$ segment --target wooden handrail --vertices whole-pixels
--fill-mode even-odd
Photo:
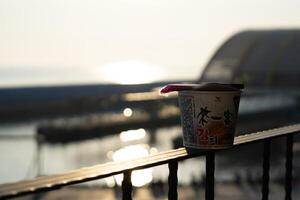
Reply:
[[[91,167],[87,167],[59,174],[38,177],[32,180],[28,180],[11,183],[1,184],[0,187],[0,198],[18,196],[24,194],[33,193],[39,191],[53,190],[63,186],[70,185],[107,177],[125,172],[126,171],[153,167],[154,166],[165,164],[173,160],[182,160],[206,154],[209,150],[203,150],[194,154],[188,154],[185,148],[178,148],[180,149],[170,150],[153,155],[141,158],[126,161],[116,162],[111,162],[104,164],[96,165]],[[295,125],[287,126],[254,133],[235,137],[234,143],[234,147],[240,145],[255,142],[269,138],[277,137],[298,132],[300,131],[300,123]]]

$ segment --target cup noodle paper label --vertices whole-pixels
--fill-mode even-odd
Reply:
[[[240,96],[240,92],[216,92],[194,91],[183,91],[179,93],[179,104],[181,111],[181,117],[183,132],[183,138],[184,146],[194,148],[213,149],[229,147],[233,145],[235,126],[237,118]]]

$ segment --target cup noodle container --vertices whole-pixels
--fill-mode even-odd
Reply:
[[[185,147],[193,149],[219,149],[231,147],[233,145],[235,129],[237,119],[240,97],[241,92],[237,90],[238,91],[199,91],[187,90],[185,91],[179,91],[179,104],[181,112],[181,118],[183,133],[183,142]]]

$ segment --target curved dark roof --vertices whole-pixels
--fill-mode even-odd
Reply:
[[[300,86],[300,29],[298,30],[256,30],[244,31],[236,34],[227,40],[217,51],[213,56],[207,65],[199,81],[213,82],[238,83],[243,83],[249,86],[282,87]]]

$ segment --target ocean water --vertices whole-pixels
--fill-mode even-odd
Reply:
[[[33,178],[40,174],[42,175],[58,173],[70,170],[113,161],[134,158],[168,150],[173,148],[173,140],[181,135],[181,127],[179,126],[164,128],[152,131],[142,129],[132,130],[101,138],[63,145],[54,145],[44,144],[39,147],[36,142],[35,137],[36,128],[39,122],[31,122],[5,125],[1,125],[0,130],[0,158],[1,162],[0,169],[0,183],[12,182],[27,179]],[[231,194],[246,194],[259,199],[261,188],[260,181],[261,177],[262,148],[261,143],[251,148],[247,145],[232,152],[218,153],[216,159],[216,192],[223,197],[226,192]],[[270,175],[271,179],[270,190],[270,195],[280,199],[284,199],[284,185],[282,181],[284,177],[285,170],[284,147],[282,143],[274,142],[274,147],[271,151],[271,168]],[[193,189],[193,181],[202,179],[205,171],[205,157],[200,157],[187,160],[179,163],[178,174],[179,183],[181,187],[186,187]],[[137,178],[132,177],[132,181],[135,186],[142,186],[150,182],[167,181],[168,177],[168,168],[165,164],[154,168],[150,170],[137,173]],[[299,159],[300,152],[299,137],[295,137],[294,152],[294,191],[293,196],[296,198],[300,196],[299,190],[296,189],[299,187],[300,164]],[[110,177],[106,179],[84,183],[88,186],[105,186],[112,187],[121,182],[119,177]],[[235,190],[224,191],[224,187],[233,185]]]
[[[35,124],[13,124],[9,125],[0,125],[0,158],[1,162],[0,169],[0,181],[1,183],[21,180],[26,178],[30,176],[28,173],[32,163],[37,150],[35,141],[34,136]],[[19,138],[19,136],[24,136],[24,138]]]
[[[35,133],[38,122],[24,123],[4,125],[0,126],[0,157],[1,161],[0,170],[0,183],[12,182],[27,179],[33,178],[40,174],[44,175],[58,173],[70,170],[113,161],[135,158],[168,150],[173,149],[173,139],[177,138],[181,133],[181,128],[178,126],[168,128],[164,128],[153,131],[141,129],[127,131],[106,137],[63,145],[58,145],[42,144],[39,147],[35,139]],[[205,167],[203,158],[186,160],[180,163],[178,171],[178,176],[181,184],[189,184],[193,178],[201,178]],[[159,180],[166,181],[168,177],[168,167],[165,165],[153,168],[150,181],[157,181]],[[115,184],[112,178],[99,182],[112,186]],[[136,152],[146,152],[144,155]],[[120,154],[121,158],[116,157]]]

